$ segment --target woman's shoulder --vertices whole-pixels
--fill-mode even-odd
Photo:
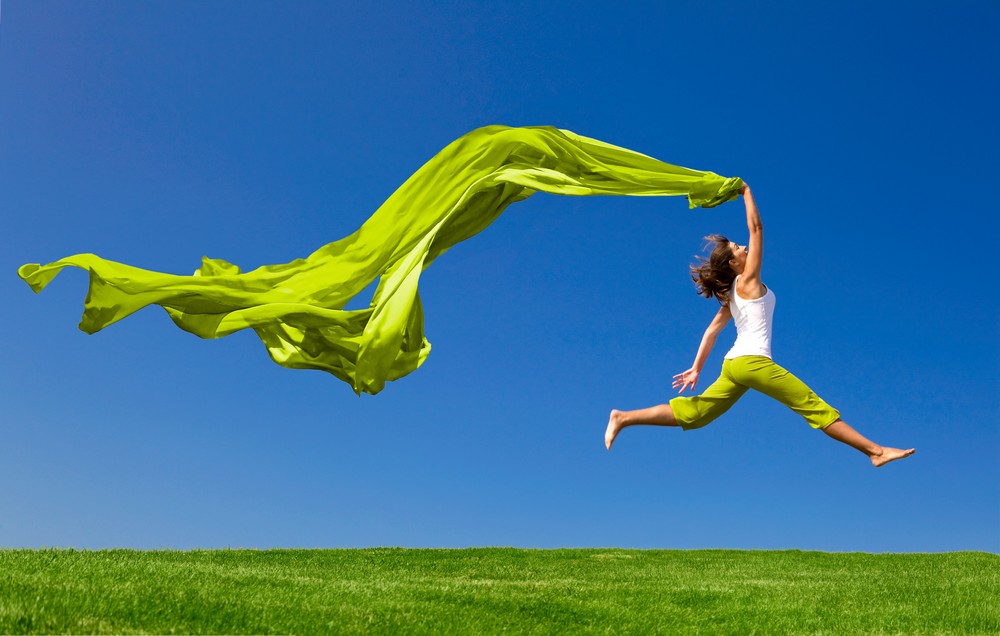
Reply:
[[[759,279],[753,279],[745,281],[738,275],[733,284],[733,288],[736,295],[740,300],[757,300],[765,296],[769,290]]]

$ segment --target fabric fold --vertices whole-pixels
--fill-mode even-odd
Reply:
[[[25,264],[17,272],[37,294],[67,265],[86,270],[91,274],[80,329],[92,334],[153,303],[164,308],[177,326],[202,338],[217,338],[248,328],[254,329],[274,362],[288,368],[321,369],[350,384],[355,393],[377,394],[387,382],[404,376],[420,367],[430,352],[418,290],[419,274],[450,247],[483,231],[507,206],[538,191],[568,195],[688,196],[690,207],[712,207],[736,198],[743,180],[668,164],[637,152],[548,126],[515,128],[497,125],[481,127],[452,142],[407,179],[354,233],[289,263],[263,266],[249,272],[221,259],[203,258],[201,266],[190,276],[160,273],[106,260],[92,254],[76,254],[45,265]],[[379,283],[368,310],[344,310],[347,303],[377,278]]]

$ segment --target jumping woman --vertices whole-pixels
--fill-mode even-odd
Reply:
[[[605,444],[609,451],[621,429],[634,425],[681,426],[685,431],[703,427],[724,413],[749,389],[755,389],[781,402],[803,417],[811,427],[822,430],[830,437],[854,448],[868,456],[875,467],[914,454],[914,448],[905,450],[881,446],[868,440],[840,418],[840,413],[821,399],[806,384],[771,360],[772,318],[776,295],[761,280],[763,249],[763,229],[761,219],[750,188],[745,184],[740,191],[744,198],[749,232],[749,249],[732,242],[718,234],[706,238],[715,244],[709,258],[691,266],[691,274],[699,293],[707,298],[715,297],[722,306],[705,332],[692,367],[673,377],[673,388],[679,388],[679,394],[696,386],[701,370],[721,331],[731,319],[735,319],[737,339],[725,357],[720,377],[699,396],[675,397],[669,403],[635,411],[611,411],[605,435]]]

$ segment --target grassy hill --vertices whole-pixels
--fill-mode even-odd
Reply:
[[[529,550],[504,548],[446,549],[377,549],[345,550],[230,550],[150,551],[0,550],[0,633],[339,633],[576,634],[580,633],[859,634],[1000,634],[1000,555],[986,553],[890,554],[712,550],[694,551],[594,549]]]

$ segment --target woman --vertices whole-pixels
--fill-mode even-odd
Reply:
[[[730,242],[719,234],[707,237],[715,246],[708,260],[700,259],[700,265],[691,267],[691,273],[700,294],[720,301],[721,307],[704,334],[692,368],[673,377],[673,388],[680,388],[679,393],[696,385],[701,370],[720,333],[732,317],[736,321],[737,341],[726,355],[720,377],[699,396],[677,397],[666,404],[633,411],[612,410],[604,439],[608,450],[622,429],[637,424],[681,427],[686,430],[703,427],[729,409],[748,389],[752,388],[778,400],[806,419],[810,426],[822,430],[831,438],[849,445],[867,455],[875,467],[911,455],[916,451],[879,446],[867,439],[841,419],[838,411],[827,404],[797,378],[771,360],[771,329],[775,295],[760,279],[763,251],[763,233],[761,219],[750,188],[745,184],[740,191],[744,198],[750,235],[749,248]]]

